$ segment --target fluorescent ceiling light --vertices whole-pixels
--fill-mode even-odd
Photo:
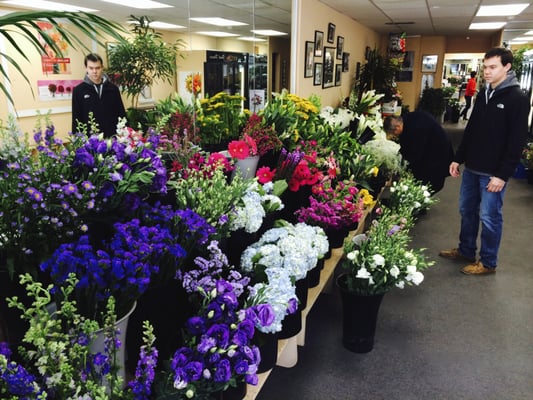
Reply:
[[[533,30],[531,30],[525,33],[523,34],[526,35],[533,35]]]
[[[174,6],[151,0],[100,0],[102,1],[119,5],[129,7],[140,9],[149,9],[170,8]]]
[[[152,21],[148,23],[150,28],[171,29],[180,29],[187,28],[184,26],[173,24],[168,23],[160,21]],[[139,21],[131,21],[131,24],[135,24],[139,25]]]
[[[232,37],[237,36],[239,35],[231,33],[219,31],[201,31],[199,32],[195,32],[198,34],[210,36],[219,37]]]
[[[237,39],[245,41],[261,42],[265,42],[267,40],[265,39],[254,37],[246,37],[244,36]]]
[[[189,18],[194,21],[212,25],[221,26],[239,26],[248,25],[248,24],[223,18],[215,17],[211,18]]]
[[[529,42],[523,41],[516,41],[512,40],[510,43],[514,45],[520,45],[528,43]]]
[[[519,14],[530,5],[527,3],[521,3],[519,4],[508,4],[502,5],[482,6],[480,7],[476,16],[510,16]]]
[[[252,30],[252,32],[259,35],[270,36],[277,36],[286,35],[288,34],[283,32],[272,30]]]
[[[515,41],[522,41],[529,42],[533,41],[533,37],[518,37],[511,40],[514,44]]]
[[[469,27],[469,29],[474,30],[494,30],[502,28],[506,23],[507,22],[488,22],[486,23],[472,23]]]
[[[53,10],[57,11],[70,12],[95,12],[99,10],[73,5],[50,1],[40,0],[9,0],[7,1],[3,1],[2,3],[14,6],[18,6],[33,9]]]

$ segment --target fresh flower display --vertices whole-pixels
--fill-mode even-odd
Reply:
[[[284,88],[281,93],[273,93],[272,99],[268,102],[263,110],[259,114],[263,119],[265,125],[273,127],[284,144],[290,151],[302,140],[319,137],[326,129],[326,125],[319,115],[321,107],[319,96],[313,95],[306,99],[290,93]]]
[[[293,225],[285,221],[281,220],[276,222],[275,227],[265,232],[258,241],[246,248],[241,257],[241,268],[244,273],[251,273],[253,282],[262,284],[254,287],[259,299],[264,302],[266,297],[274,309],[276,314],[274,325],[276,330],[269,330],[274,332],[281,328],[281,322],[289,310],[293,309],[291,301],[294,297],[294,282],[305,277],[308,271],[316,266],[318,259],[323,257],[328,250],[328,240],[322,228],[301,223]],[[275,303],[271,303],[273,295],[280,297]],[[281,278],[288,279],[286,282],[280,281]]]
[[[266,125],[261,117],[254,112],[249,118],[244,127],[242,133],[244,137],[248,136],[255,141],[257,149],[257,154],[261,156],[265,155],[267,152],[272,150],[277,151],[281,149],[283,144],[276,132],[272,127],[273,126]]]
[[[431,187],[415,179],[411,172],[404,171],[398,180],[394,180],[389,188],[390,194],[387,205],[389,207],[397,212],[411,214],[419,213],[420,211],[427,210],[436,200],[431,197]]]
[[[359,93],[354,90],[350,93],[349,102],[349,107],[358,117],[362,115],[380,115],[380,111],[381,107],[380,101],[384,96],[384,94],[376,94],[376,91],[374,90],[365,91],[359,99]]]
[[[169,173],[169,180],[174,181],[187,180],[190,176],[199,174],[207,178],[212,178],[216,170],[221,170],[225,175],[234,169],[234,167],[223,154],[218,152],[208,153],[195,147],[191,147],[188,154],[182,153],[180,159],[174,159],[172,162]]]
[[[202,87],[202,82],[200,73],[192,73],[187,76],[185,80],[185,84],[186,90],[190,93],[195,97],[196,97],[201,93]]]
[[[163,152],[170,153],[172,159],[182,160],[183,156],[186,156],[191,153],[193,149],[200,150],[197,148],[200,141],[192,113],[176,111],[168,117],[168,120],[161,129],[160,138],[158,146],[158,150]],[[188,157],[186,159],[188,162]]]
[[[258,150],[257,145],[255,141],[250,135],[244,134],[242,140],[235,140],[230,142],[228,146],[228,151],[231,157],[236,159],[243,160],[248,157],[254,156],[258,155]]]
[[[117,138],[103,139],[101,135],[88,136],[82,133],[71,134],[70,141],[65,143],[56,137],[54,129],[51,125],[44,132],[38,131],[33,135],[37,146],[34,151],[27,149],[23,157],[5,163],[0,169],[0,189],[3,194],[0,200],[0,248],[6,253],[8,260],[8,269],[11,273],[25,271],[34,273],[39,263],[60,244],[74,239],[83,234],[89,234],[90,222],[97,216],[112,212],[117,216],[135,209],[141,199],[151,193],[166,193],[166,171],[159,156],[151,149],[157,146],[158,136],[150,132],[145,140],[139,140],[132,146],[130,139],[121,141]]]
[[[402,216],[385,207],[381,216],[374,220],[366,233],[357,235],[349,240],[345,241],[342,265],[348,272],[347,280],[348,290],[360,294],[374,294],[386,292],[394,287],[403,288],[407,285],[419,285],[424,278],[422,271],[434,263],[425,259],[422,253],[423,249],[415,250],[407,248],[411,239],[407,233],[413,222],[411,216]]]
[[[363,145],[364,150],[371,155],[375,161],[376,165],[379,166],[380,170],[385,171],[389,176],[401,172],[404,168],[401,155],[399,152],[400,147],[399,144],[393,141],[385,139],[377,139],[369,141]]]
[[[351,180],[345,180],[339,181],[333,184],[331,180],[326,180],[313,186],[309,207],[303,207],[296,211],[298,221],[307,223],[307,224],[320,226],[324,229],[339,229],[349,227],[358,223],[362,216],[364,211],[364,201],[359,195],[359,190],[355,181]]]
[[[248,233],[252,233],[257,232],[262,225],[264,219],[267,213],[283,209],[284,206],[279,197],[273,193],[274,187],[272,181],[261,186],[257,181],[253,181],[248,187],[240,201],[236,204],[235,211],[235,218],[230,221],[230,230],[235,231],[239,229],[243,229]]]
[[[327,123],[331,126],[339,129],[344,130],[348,128],[355,117],[354,111],[346,108],[335,108],[328,106],[321,109],[320,116]]]
[[[221,166],[217,166],[214,170],[209,169],[210,176],[206,175],[204,167],[197,170],[190,170],[187,178],[181,178],[169,181],[169,186],[175,189],[176,195],[176,204],[177,208],[189,208],[194,210],[216,229],[216,236],[219,238],[229,236],[229,228],[236,215],[234,210],[236,205],[243,197],[248,187],[249,183],[238,174],[229,182]]]
[[[214,279],[213,286],[211,282],[212,278],[206,276],[195,287],[202,300],[202,304],[196,315],[188,320],[185,327],[185,345],[176,351],[171,361],[168,382],[170,387],[165,389],[165,395],[180,394],[187,398],[202,398],[217,391],[221,391],[242,381],[254,385],[258,383],[257,370],[260,360],[259,349],[251,343],[255,329],[255,312],[249,312],[240,306],[239,297],[239,284],[235,285],[224,279]]]
[[[149,287],[151,275],[159,273],[159,264],[165,257],[170,256],[178,259],[185,256],[185,251],[175,240],[170,230],[154,226],[149,227],[141,225],[139,220],[135,219],[128,222],[114,224],[114,234],[109,240],[101,243],[92,244],[87,235],[83,235],[76,242],[61,244],[52,255],[52,257],[41,264],[41,270],[50,273],[51,278],[56,287],[55,292],[60,295],[59,288],[65,283],[70,274],[74,274],[78,281],[74,295],[81,313],[89,318],[100,321],[105,310],[107,299],[112,296],[116,299],[116,308],[119,318],[127,313],[141,294]]]
[[[30,275],[21,275],[21,284],[27,288],[28,293],[33,299],[31,306],[26,306],[17,299],[9,299],[10,305],[21,310],[21,317],[28,322],[29,328],[24,337],[24,347],[19,347],[19,357],[12,357],[12,351],[6,343],[0,343],[0,398],[9,400],[54,398],[59,399],[132,399],[149,398],[154,377],[154,369],[158,351],[149,348],[153,340],[150,330],[149,324],[145,324],[145,343],[134,379],[128,383],[129,388],[123,389],[123,383],[114,360],[117,349],[122,345],[117,339],[113,325],[116,320],[114,306],[114,299],[110,297],[105,310],[105,317],[102,324],[87,318],[79,313],[76,302],[69,300],[78,282],[73,275],[69,276],[61,288],[62,300],[55,303],[57,310],[52,314],[49,309],[52,299],[49,287],[43,287],[42,283],[34,281]],[[106,344],[103,352],[94,352],[91,347],[95,338],[95,331],[103,329]]]
[[[376,202],[376,201],[373,196],[372,196],[368,190],[363,188],[364,189],[360,189],[359,194],[360,198],[363,200],[363,204],[364,208],[368,208],[373,207]]]
[[[196,122],[199,129],[199,133],[201,145],[218,144],[233,139],[238,138],[246,119],[244,112],[242,111],[243,97],[239,95],[230,95],[224,92],[220,92],[211,97],[205,98],[200,100],[200,108],[197,112],[197,117]]]

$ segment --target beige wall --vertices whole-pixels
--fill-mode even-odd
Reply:
[[[322,105],[337,106],[349,95],[355,75],[356,62],[363,62],[366,47],[374,48],[379,46],[380,36],[373,31],[355,21],[315,0],[302,0],[298,18],[300,29],[295,40],[298,47],[296,54],[296,75],[295,90],[297,94],[303,97],[307,97],[312,94],[316,94],[322,98]],[[341,85],[323,89],[322,86],[313,86],[313,78],[304,78],[305,60],[305,41],[314,41],[315,29],[324,32],[324,46],[336,47],[338,35],[344,37],[344,51],[350,54],[349,72],[342,72]],[[328,22],[336,25],[334,44],[327,41]],[[323,62],[323,58],[315,57],[314,62]],[[342,63],[342,60],[335,60],[335,64]]]

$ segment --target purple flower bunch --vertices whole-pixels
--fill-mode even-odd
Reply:
[[[10,359],[11,355],[11,351],[6,342],[0,342],[0,395],[3,399],[3,394],[9,394],[21,399],[32,399],[36,398],[43,393],[34,376],[23,367]]]
[[[134,144],[122,142],[117,138],[105,139],[95,135],[89,137],[79,133],[71,135],[66,143],[56,137],[54,127],[50,126],[44,132],[39,131],[34,134],[36,150],[26,149],[27,154],[17,159],[8,159],[0,164],[0,233],[0,247],[6,253],[11,274],[23,272],[36,273],[39,263],[61,244],[75,239],[88,232],[90,225],[89,221],[105,213],[119,215],[118,211],[131,211],[151,192],[166,193],[166,170],[157,154],[152,150],[157,144],[157,135],[152,133],[143,141]]]
[[[184,393],[189,398],[196,398],[208,393],[220,390],[224,390],[229,386],[243,381],[249,384],[258,384],[257,369],[260,359],[259,349],[251,343],[255,330],[255,318],[257,314],[253,311],[242,309],[234,285],[225,279],[217,279],[214,288],[200,286],[196,287],[203,301],[198,313],[187,321],[184,334],[185,340],[185,345],[176,351],[171,361],[172,384],[178,393]]]
[[[292,179],[293,174],[296,168],[299,164],[302,159],[304,159],[305,153],[297,149],[289,153],[284,147],[281,151],[277,164],[273,180],[277,180],[284,179],[288,182]]]
[[[137,218],[125,223],[114,223],[114,235],[97,247],[92,244],[87,235],[83,235],[76,242],[61,244],[49,259],[41,264],[41,270],[49,272],[53,282],[59,289],[66,281],[70,273],[74,273],[79,281],[76,286],[75,295],[81,314],[98,321],[105,310],[107,299],[112,295],[116,301],[117,319],[126,314],[140,295],[145,292],[150,284],[152,275],[159,274],[161,260],[168,256],[178,259],[185,256],[185,252],[170,230],[159,226],[143,226]]]

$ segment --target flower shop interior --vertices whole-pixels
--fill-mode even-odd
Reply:
[[[509,0],[480,0],[473,5],[453,0],[366,1],[318,0],[176,0],[34,1],[0,1],[0,123],[0,399],[306,399],[526,399],[533,393],[532,272],[526,260],[533,259],[528,227],[533,221],[533,135],[530,127],[520,162],[509,182],[503,209],[505,222],[497,274],[480,277],[461,275],[462,262],[438,257],[440,250],[456,246],[460,227],[459,198],[461,179],[447,177],[441,191],[414,176],[396,141],[384,131],[384,117],[422,109],[434,117],[456,150],[469,120],[458,117],[465,104],[465,87],[471,71],[477,71],[478,91],[483,89],[483,53],[495,45],[511,48],[520,88],[532,98],[533,4],[515,4]],[[127,116],[117,122],[116,135],[103,135],[95,119],[72,128],[72,92],[85,76],[84,56],[91,51],[102,56],[105,74],[120,89]],[[505,21],[481,30],[472,25]]]

